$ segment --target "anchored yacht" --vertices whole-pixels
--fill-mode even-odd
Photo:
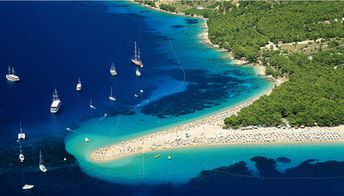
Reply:
[[[57,92],[56,88],[53,94],[53,101],[51,105],[50,112],[53,113],[57,113],[59,111],[61,104],[61,102],[57,93]]]
[[[6,75],[6,79],[9,81],[13,82],[17,82],[21,80],[20,79],[19,76],[16,75],[13,66],[12,69],[9,65],[8,70],[8,74]]]
[[[18,140],[25,140],[25,133],[23,133],[22,125],[21,124],[21,120],[20,122],[20,133],[18,133]]]
[[[90,103],[89,105],[91,109],[96,109],[96,107],[92,104],[92,100],[91,98]]]
[[[136,69],[136,76],[139,77],[141,76],[141,71],[140,73],[138,66]]]
[[[76,87],[76,91],[80,92],[82,90],[82,86],[80,78],[79,77]]]
[[[112,86],[110,89],[110,93],[109,100],[114,101],[116,101],[116,99],[112,94]]]
[[[110,73],[112,76],[116,76],[117,74],[117,73],[114,63],[111,63],[110,72]]]
[[[22,188],[24,190],[30,190],[30,189],[34,188],[34,185],[29,184],[25,184]]]
[[[19,156],[20,162],[23,162],[25,159],[24,155],[23,155],[21,143],[18,144],[20,144],[19,148],[20,146],[20,152]]]
[[[39,170],[40,168],[41,172],[46,173],[47,171],[47,169],[44,165],[44,163],[42,153],[40,149],[39,162]]]
[[[135,64],[137,66],[142,68],[143,66],[143,65],[140,54],[140,50],[141,49],[137,48],[136,41],[135,41],[134,56],[131,60],[133,64]]]

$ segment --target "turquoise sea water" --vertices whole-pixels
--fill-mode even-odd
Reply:
[[[209,170],[234,164],[240,161],[245,161],[252,172],[258,175],[254,162],[249,161],[252,157],[259,156],[272,158],[287,157],[292,161],[289,163],[277,163],[276,168],[282,172],[286,169],[298,166],[304,161],[316,157],[316,161],[321,161],[334,160],[343,161],[343,150],[344,144],[314,144],[312,145],[267,145],[263,146],[257,145],[223,146],[202,148],[194,148],[162,151],[158,152],[142,154],[116,161],[105,163],[95,165],[85,160],[80,162],[84,172],[88,173],[89,175],[115,182],[127,183],[132,184],[140,183],[157,184],[171,182],[178,184],[182,184],[187,182],[192,178],[197,177],[202,170]],[[155,154],[160,154],[161,158],[155,158]],[[168,160],[166,156],[172,156],[172,160]],[[305,177],[301,175],[295,177]]]
[[[182,115],[177,118],[159,118],[141,113],[139,105],[135,110],[135,115],[106,118],[96,118],[82,123],[77,130],[77,134],[70,135],[66,140],[66,149],[77,158],[83,171],[92,176],[111,181],[124,183],[148,183],[157,184],[162,182],[185,183],[190,179],[197,176],[202,170],[211,169],[225,165],[233,164],[238,161],[247,161],[254,156],[261,156],[274,157],[285,156],[293,160],[291,164],[279,166],[281,170],[297,165],[307,158],[317,157],[322,160],[338,158],[342,153],[340,149],[342,145],[320,146],[316,145],[306,146],[295,145],[289,146],[248,146],[197,148],[149,153],[129,157],[121,160],[98,164],[90,161],[88,157],[92,151],[100,147],[132,137],[151,132],[160,130],[164,127],[170,126],[200,117],[241,102],[270,87],[271,83],[257,77],[251,67],[235,67],[225,58],[225,54],[217,51],[203,44],[199,38],[202,28],[203,21],[197,19],[198,23],[191,25],[185,25],[185,19],[193,20],[192,18],[180,17],[145,9],[137,6],[109,9],[109,13],[138,13],[145,18],[144,22],[153,33],[168,37],[172,41],[158,46],[155,51],[168,53],[166,58],[179,59],[184,69],[190,69],[205,70],[211,73],[217,74],[226,72],[234,77],[241,77],[243,82],[247,76],[250,82],[244,83],[238,88],[245,89],[239,94],[229,94],[219,105],[204,109],[190,114]],[[165,96],[185,91],[190,82],[187,74],[185,82],[177,81],[162,81],[157,89],[150,96],[150,100],[157,100]],[[88,143],[83,142],[84,137],[92,138],[92,142]],[[237,71],[246,72],[248,75],[236,75]],[[171,28],[171,26],[183,24],[183,27]],[[170,155],[174,158],[171,162],[166,157]],[[157,154],[161,154],[161,158],[153,158]],[[250,169],[254,170],[253,162]],[[233,93],[238,89],[232,88]],[[174,68],[170,66],[162,69]],[[330,148],[332,153],[327,153]],[[253,90],[251,86],[257,86]]]
[[[336,195],[343,195],[344,173],[343,144],[238,146],[195,148],[141,154],[112,162],[97,164],[88,159],[89,154],[99,147],[195,119],[223,109],[246,100],[273,84],[255,75],[253,68],[233,66],[223,54],[201,43],[198,35],[202,30],[202,20],[165,14],[124,2],[0,2],[0,64],[2,79],[0,83],[0,180],[0,195],[207,195],[252,195],[252,193],[264,195]],[[144,67],[140,78],[135,77],[135,69],[130,62],[134,40],[140,45]],[[56,87],[63,104],[57,115],[49,114],[52,93]],[[24,164],[18,160],[19,146],[17,139],[20,120],[28,139],[21,143],[25,157]],[[6,82],[7,65],[13,65],[21,78],[21,82],[16,84]],[[38,167],[38,156],[41,149],[49,173],[41,173]],[[115,78],[110,76],[108,71],[110,62],[115,62],[119,75]],[[80,94],[74,91],[78,76],[83,81],[83,90]],[[110,85],[118,101],[112,103],[108,100]],[[23,184],[34,184],[35,188],[28,191],[22,190]],[[93,110],[88,107],[91,98],[97,109]],[[85,143],[83,137],[90,137],[91,143]],[[73,128],[72,132],[66,131],[66,127]],[[167,160],[167,156],[172,156],[172,161]],[[159,153],[161,158],[153,158]],[[134,94],[140,95],[135,99]]]
[[[165,37],[165,41],[156,46],[155,43],[148,43],[155,45],[154,52],[166,55],[155,58],[164,58],[157,69],[166,70],[176,69],[179,75],[178,79],[174,79],[170,76],[158,79],[152,78],[152,81],[157,87],[146,100],[153,101],[165,99],[163,104],[168,105],[179,99],[189,99],[193,94],[184,94],[188,87],[197,82],[198,78],[204,72],[208,75],[214,75],[215,79],[209,79],[209,83],[205,82],[204,92],[211,88],[210,83],[219,83],[220,87],[237,83],[223,92],[215,93],[226,93],[217,104],[191,113],[168,118],[160,118],[155,115],[148,115],[141,111],[146,101],[142,101],[133,106],[134,115],[120,115],[106,118],[98,117],[82,122],[74,132],[66,138],[66,149],[77,158],[83,170],[90,175],[111,180],[137,182],[142,180],[140,172],[142,161],[140,156],[112,162],[105,166],[94,163],[88,159],[89,154],[94,150],[100,147],[132,137],[159,130],[165,127],[171,126],[204,116],[244,101],[272,86],[267,80],[257,77],[252,67],[246,66],[241,67],[233,66],[225,56],[226,55],[202,43],[199,35],[203,30],[204,20],[161,13],[134,5],[128,6],[124,3],[116,3],[114,7],[108,9],[108,14],[120,14],[130,16],[134,13],[144,18],[143,23],[151,33],[160,37]],[[148,165],[145,177],[145,182],[153,182],[170,181],[179,183],[197,175],[204,168],[195,166],[187,160],[167,162],[163,158],[157,161],[171,165],[175,165],[171,171],[180,171],[177,178],[173,172],[160,176],[161,172],[152,172],[161,170],[163,165],[147,156],[146,165]],[[222,165],[223,156],[220,161],[214,158],[208,160],[217,164],[211,166]],[[215,78],[222,74],[233,79],[227,81]],[[202,152],[215,155],[217,151],[201,150],[199,155],[204,156]],[[84,137],[89,137],[92,141],[87,144],[83,142]],[[189,74],[191,69],[196,74]],[[168,61],[176,61],[173,65]],[[199,99],[207,99],[206,95]],[[175,98],[169,97],[176,94]],[[185,168],[189,172],[184,172]],[[173,154],[178,152],[169,152]]]

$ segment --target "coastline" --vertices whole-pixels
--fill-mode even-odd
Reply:
[[[226,130],[222,128],[224,120],[227,116],[236,114],[238,112],[243,108],[248,106],[260,98],[261,96],[268,95],[272,92],[273,86],[251,98],[246,101],[242,102],[223,110],[204,117],[195,119],[189,122],[174,126],[166,128],[162,130],[156,132],[141,136],[131,139],[115,144],[99,148],[91,153],[90,158],[92,160],[98,162],[110,161],[129,156],[139,153],[145,152],[150,150],[145,148],[150,148],[147,144],[153,141],[149,140],[144,142],[145,138],[155,138],[159,137],[163,135],[167,136],[167,141],[172,141],[173,136],[171,137],[168,135],[178,134],[186,134],[182,132],[187,128],[189,132],[194,132],[198,134],[203,134],[197,129],[191,129],[194,128],[200,128],[197,126],[202,125],[203,128],[206,128],[212,130]],[[160,144],[161,148],[153,148],[156,150],[167,149],[165,145]],[[195,146],[208,146],[200,143]],[[143,141],[143,144],[138,144],[137,141]],[[115,152],[119,152],[122,154],[112,154]],[[133,148],[133,147],[138,151],[131,151]],[[192,146],[183,146],[183,148],[190,147]],[[276,85],[280,85],[282,83],[276,83]],[[126,152],[126,149],[130,151],[130,152]],[[99,154],[100,155],[104,158],[100,158]],[[210,127],[203,127],[209,125]],[[152,145],[157,142],[153,142]],[[211,145],[217,145],[216,143]],[[122,149],[117,149],[120,147]],[[191,137],[188,139],[192,139]],[[104,159],[106,156],[106,160]]]
[[[146,4],[140,3],[133,0],[128,0],[128,1],[137,5],[145,7],[156,11],[174,15],[191,17],[192,18],[196,18],[201,19],[203,20],[202,31],[198,36],[202,43],[210,47],[219,51],[220,52],[226,52],[225,57],[229,59],[234,65],[239,66],[253,66],[255,71],[257,75],[264,77],[265,77],[269,80],[279,83],[281,83],[281,81],[287,81],[283,78],[277,78],[277,79],[266,75],[266,71],[264,66],[260,63],[249,62],[249,61],[241,59],[235,59],[234,56],[231,51],[229,51],[226,49],[222,48],[217,44],[214,43],[210,40],[208,32],[209,28],[207,23],[208,19],[200,15],[196,15],[190,16],[185,14],[181,12],[172,12],[164,10],[161,9],[157,7],[153,7]]]
[[[260,95],[253,98],[243,103],[239,104],[224,111],[187,123],[125,141],[120,142],[112,145],[100,148],[92,152],[90,156],[90,160],[99,163],[112,161],[138,154],[166,150],[172,150],[184,148],[206,147],[217,146],[259,145],[274,144],[296,144],[319,143],[323,143],[344,142],[344,125],[333,127],[307,127],[298,129],[294,128],[260,127],[254,127],[238,129],[223,129],[223,119],[230,115],[234,115],[243,108],[251,104],[262,96],[270,94],[272,90],[271,88]]]
[[[239,129],[223,129],[225,118],[232,115],[236,115],[241,109],[250,105],[264,95],[269,95],[272,91],[274,87],[270,87],[269,89],[243,102],[225,109],[195,120],[171,127],[165,128],[157,132],[141,136],[97,149],[88,156],[90,160],[98,163],[107,162],[131,156],[136,154],[166,150],[171,150],[183,148],[189,148],[200,147],[244,145],[289,144],[327,143],[344,142],[344,125],[333,127],[307,127],[299,129],[295,128],[259,127],[246,127]],[[222,52],[227,51],[219,48],[219,46],[212,43],[208,36],[208,32],[207,19],[202,18],[206,21],[203,24],[203,32],[199,35],[202,42]],[[263,75],[268,78],[265,74],[265,67],[257,64],[248,64],[255,65],[255,70],[258,75]],[[275,79],[271,78],[277,86],[288,80],[287,78],[281,78]],[[238,60],[233,62],[237,65],[248,65],[246,61]],[[172,14],[177,14],[172,12],[163,11],[157,8],[152,9]],[[233,61],[233,57],[229,53],[228,57]]]
[[[219,142],[208,142],[208,141],[197,143],[192,142],[187,145],[178,146],[164,145],[169,141],[175,141],[179,138],[173,138],[172,134],[187,134],[182,132],[186,130],[193,133],[192,135],[208,135],[200,130],[199,127],[210,130],[216,132],[220,130],[225,131],[222,127],[225,117],[236,114],[244,107],[246,107],[264,95],[269,95],[273,89],[273,85],[269,89],[243,102],[223,110],[201,118],[195,119],[195,120],[171,127],[166,128],[163,130],[150,134],[142,136],[105,147],[100,148],[91,153],[91,160],[100,162],[113,160],[152,150],[158,150],[180,148],[184,148],[196,146],[209,146],[222,144]],[[199,35],[201,42],[215,49],[219,50],[219,52],[227,52],[225,49],[221,49],[208,38],[208,32],[207,19],[202,17],[196,17],[198,18],[202,18],[203,22],[202,33]],[[236,60],[228,53],[227,57],[236,65],[253,65],[246,62],[247,61]],[[173,13],[149,6],[138,3],[139,2],[129,1],[134,3],[151,9],[170,14],[185,15],[183,14]],[[265,67],[261,66],[255,66],[255,71],[257,75],[265,76]],[[277,86],[286,81],[285,79],[271,79]],[[164,135],[166,135],[167,138],[160,140],[159,139],[153,143],[146,138],[158,138]],[[195,140],[195,137],[190,137],[189,139]],[[143,141],[140,145],[137,141]],[[161,146],[159,147],[151,147],[153,146]],[[119,154],[114,153],[119,151]],[[206,137],[202,138],[206,140]]]

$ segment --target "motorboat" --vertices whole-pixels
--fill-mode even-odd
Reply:
[[[18,140],[25,140],[26,135],[25,134],[23,131],[21,123],[21,120],[20,122],[20,133],[18,133]]]
[[[79,77],[76,87],[76,91],[79,92],[82,90],[82,84],[80,79]]]
[[[30,189],[34,188],[34,185],[29,184],[25,184],[22,188],[24,190],[30,190]]]
[[[57,113],[59,111],[61,104],[61,102],[57,93],[57,92],[56,88],[53,94],[53,100],[51,104],[50,111],[52,113]]]

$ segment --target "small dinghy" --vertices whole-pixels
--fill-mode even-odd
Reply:
[[[25,184],[22,188],[24,190],[30,190],[30,189],[34,188],[34,185],[29,184]]]

